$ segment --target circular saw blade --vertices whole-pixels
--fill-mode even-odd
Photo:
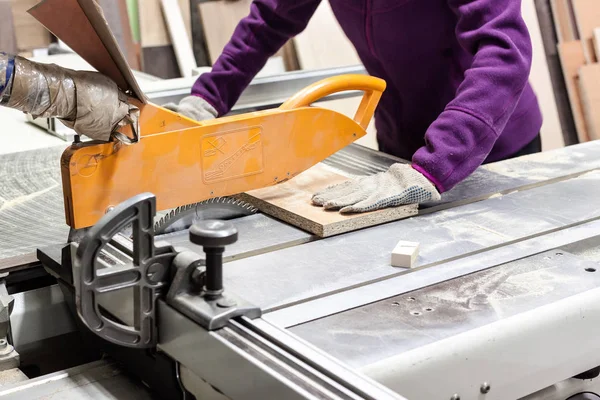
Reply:
[[[226,220],[255,214],[258,210],[252,205],[243,201],[230,197],[218,197],[189,205],[179,207],[169,211],[156,220],[154,230],[156,235],[166,234],[181,231],[187,229],[197,221],[211,219],[215,219]]]

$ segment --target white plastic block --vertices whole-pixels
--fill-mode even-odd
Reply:
[[[416,260],[418,256],[419,246],[419,242],[399,241],[395,247],[392,252],[391,261],[392,266],[396,267],[413,268],[415,265]]]

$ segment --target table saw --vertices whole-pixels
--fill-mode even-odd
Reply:
[[[163,398],[232,398],[505,399],[599,399],[600,333],[600,211],[597,200],[600,194],[600,143],[594,142],[483,166],[438,202],[422,206],[416,217],[322,239],[239,204],[201,205],[206,216],[225,215],[230,225],[214,227],[225,249],[222,261],[210,254],[211,232],[183,230],[155,236],[157,255],[173,252],[183,271],[201,265],[221,270],[226,293],[241,299],[236,314],[199,319],[185,310],[193,300],[193,287],[176,278],[180,291],[156,297],[156,324],[146,327],[156,338],[156,346],[142,346],[148,338],[136,331],[129,336],[112,336],[111,342],[89,331],[76,310],[75,288],[78,277],[63,267],[72,261],[74,249],[66,242],[70,230],[64,222],[60,173],[57,163],[63,147],[5,155],[0,157],[0,263],[4,276],[0,294],[4,339],[0,339],[0,399],[145,399],[157,394]],[[383,171],[399,159],[352,144],[323,161],[330,167],[353,176]],[[104,282],[109,295],[98,295],[100,313],[134,325],[142,304],[149,305],[138,286],[115,290]],[[390,267],[390,252],[399,240],[419,241],[421,250],[416,267],[409,270]],[[103,252],[106,264],[127,265],[134,257],[131,241],[115,238]],[[121,205],[120,213],[133,209],[151,211],[152,196],[137,196]],[[238,241],[231,241],[231,226],[237,230]]]
[[[240,193],[289,183],[319,162],[348,179],[385,171],[393,164],[407,162],[353,143],[364,134],[386,84],[381,79],[339,70],[292,74],[252,84],[236,109],[250,112],[197,122],[161,107],[141,90],[95,2],[88,0],[46,0],[30,10],[31,14],[105,76],[37,65],[15,56],[0,55],[0,103],[45,118],[58,118],[95,141],[81,142],[76,135],[71,145],[0,156],[0,399],[313,399],[600,400],[600,246],[600,143],[594,142],[486,165],[434,203],[415,205],[397,221],[370,218],[372,224],[324,239],[258,211],[255,205],[241,201]],[[363,97],[353,118],[312,105],[343,93]],[[391,251],[399,241],[419,242],[421,251],[412,269],[391,267]],[[82,126],[83,116],[106,107],[107,114]],[[85,96],[100,88],[110,101],[96,103]],[[38,103],[51,98],[53,108]],[[40,84],[31,86],[31,71]]]

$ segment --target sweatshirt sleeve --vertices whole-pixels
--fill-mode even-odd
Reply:
[[[212,71],[201,75],[192,88],[192,94],[203,98],[215,108],[220,116],[229,112],[256,74],[263,68],[269,58],[273,55],[291,38],[304,30],[322,0],[303,0],[292,2],[277,0],[255,0],[251,3],[249,15],[240,21],[235,30],[232,37],[213,66]]]
[[[413,167],[430,179],[441,192],[448,190],[464,179],[483,163],[511,116],[527,83],[532,61],[532,46],[528,31],[521,15],[521,0],[448,0],[449,5],[458,17],[456,33],[460,45],[474,56],[472,64],[467,70],[454,98],[428,129],[425,136],[426,145],[413,155]]]

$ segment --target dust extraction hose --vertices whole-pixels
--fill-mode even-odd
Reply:
[[[100,73],[87,71],[75,71],[52,64],[35,63],[21,57],[0,53],[0,105],[29,113],[35,118],[41,117],[45,118],[54,117],[58,118],[67,126],[75,130],[78,134],[87,136],[95,140],[108,141],[115,138],[126,143],[137,142],[139,109],[128,102],[127,96],[121,92],[114,82]],[[132,139],[116,130],[126,125],[132,125],[134,134]]]

